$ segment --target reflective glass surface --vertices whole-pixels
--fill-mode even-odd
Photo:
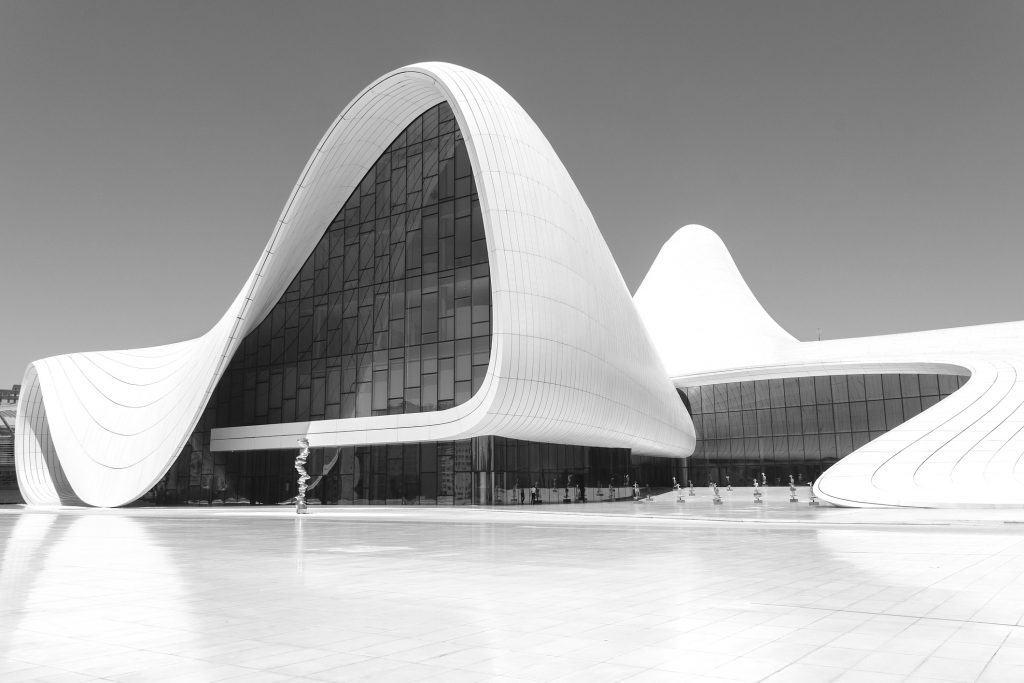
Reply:
[[[374,164],[340,210],[275,307],[241,345],[215,392],[215,426],[223,427],[441,410],[463,403],[480,387],[490,356],[491,289],[483,222],[468,153],[450,107],[444,102],[427,111],[408,126]]]
[[[811,482],[836,461],[938,402],[962,386],[968,378],[949,375],[874,374],[776,379],[692,387],[685,389],[685,403],[690,411],[698,437],[695,453],[687,462],[686,477],[703,486],[713,482],[748,485],[764,471],[770,485],[785,485],[791,473],[799,483]]]
[[[614,449],[527,442],[497,437],[481,437],[468,440],[335,448],[312,449],[306,467],[310,477],[307,499],[310,504],[458,505],[528,503],[530,487],[539,487],[538,502],[561,502],[567,490],[583,485],[603,490],[590,494],[597,498],[604,498],[607,485],[626,486],[629,481],[664,485],[670,478],[668,459],[631,457],[629,449]],[[275,504],[296,496],[295,449],[224,453],[205,456],[198,450],[178,459],[166,476],[144,499],[161,505],[193,502],[256,503]]]
[[[19,385],[15,385],[14,390],[5,390],[7,395],[0,395],[0,504],[24,502],[18,489],[14,454],[15,431],[14,431]]]

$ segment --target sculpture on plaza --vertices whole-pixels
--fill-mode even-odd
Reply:
[[[809,506],[819,506],[819,502],[816,497],[814,491],[814,483],[813,481],[808,484],[810,493],[809,494]]]
[[[305,468],[305,465],[309,455],[309,441],[301,437],[298,441],[301,447],[295,461],[295,468],[298,473],[298,492],[296,498],[296,514],[307,514],[307,507],[305,498],[307,489],[307,483],[310,478]]]

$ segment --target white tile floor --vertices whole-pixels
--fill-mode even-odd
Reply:
[[[206,508],[32,511],[0,507],[0,681],[407,681],[578,680],[835,681],[1024,681],[1024,510],[926,511],[816,509],[788,503],[784,490],[770,489],[768,505],[754,507],[749,488],[727,493],[724,506],[712,506],[706,489],[681,504],[670,494],[648,504],[618,503],[497,509],[315,508],[303,519],[282,508]]]

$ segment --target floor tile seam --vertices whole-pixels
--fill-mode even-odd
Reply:
[[[789,605],[778,603],[752,603],[750,604],[766,607],[775,607],[789,609],[806,609],[810,610],[856,614],[862,614],[880,617],[895,617],[912,619],[916,622],[926,620],[962,624],[975,624],[1016,628],[1024,628],[1021,624],[1017,623],[1012,624],[1003,622],[981,621],[935,617],[924,615],[896,614],[881,612],[869,612],[854,610],[829,608],[810,605]]]
[[[992,664],[998,654],[1009,639],[1013,631],[1009,631],[1002,639],[999,645],[998,645],[985,663],[985,665],[978,674],[976,681],[984,676],[985,672]]]

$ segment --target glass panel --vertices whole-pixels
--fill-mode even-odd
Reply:
[[[882,375],[883,391],[883,397],[887,399],[895,399],[901,397],[901,386],[900,375],[890,374]]]
[[[938,375],[939,393],[940,395],[945,396],[954,392],[958,388],[957,377],[952,375]]]
[[[937,396],[939,392],[938,387],[938,379],[936,375],[919,375],[920,393],[921,396]]]
[[[741,383],[734,383],[736,382],[724,385],[726,390],[729,410],[737,410],[741,409]]]
[[[813,405],[816,403],[815,394],[814,378],[810,377],[802,377],[799,379],[800,399],[800,404],[805,406],[809,405]]]
[[[905,421],[910,419],[920,413],[922,409],[921,404],[921,399],[915,396],[907,398],[904,398],[902,402],[903,404],[903,416]]]
[[[884,431],[886,428],[884,404],[881,400],[871,400],[867,402],[868,422],[869,429],[872,431]],[[879,389],[881,388],[879,381]]]
[[[759,380],[754,382],[755,388],[755,402],[757,408],[766,408],[770,407],[769,388],[769,382],[766,380]]]
[[[864,402],[857,401],[849,404],[851,420],[851,427],[853,431],[866,431],[868,428],[868,420],[867,407]]]
[[[822,433],[830,433],[834,431],[833,406],[829,404],[822,405],[820,404],[816,407],[818,431]]]
[[[900,376],[901,390],[902,398],[920,396],[920,389],[917,375],[905,374]]]
[[[900,425],[904,420],[902,405],[901,399],[887,399],[884,401],[885,417],[885,421],[888,429],[892,429]]]
[[[832,406],[835,422],[835,432],[847,432],[851,431],[851,420],[850,405],[846,403],[837,403]]]
[[[839,375],[841,376],[832,376],[830,379],[833,401],[837,403],[849,401],[850,399],[848,392],[848,378],[845,376]]]
[[[871,375],[865,375],[864,378],[866,398],[869,400],[875,400],[883,398],[882,382],[881,375],[873,374]]]
[[[793,407],[791,408],[786,408],[787,434],[792,435],[802,434],[801,417],[799,407]]]
[[[785,401],[786,406],[800,406],[799,380],[796,378],[787,378],[783,380],[784,385]]]
[[[801,407],[802,434],[815,434],[818,432],[817,417],[817,407],[813,405],[806,405]]]
[[[865,383],[865,379],[863,375],[852,375],[847,377],[850,401],[862,401],[866,399]]]

